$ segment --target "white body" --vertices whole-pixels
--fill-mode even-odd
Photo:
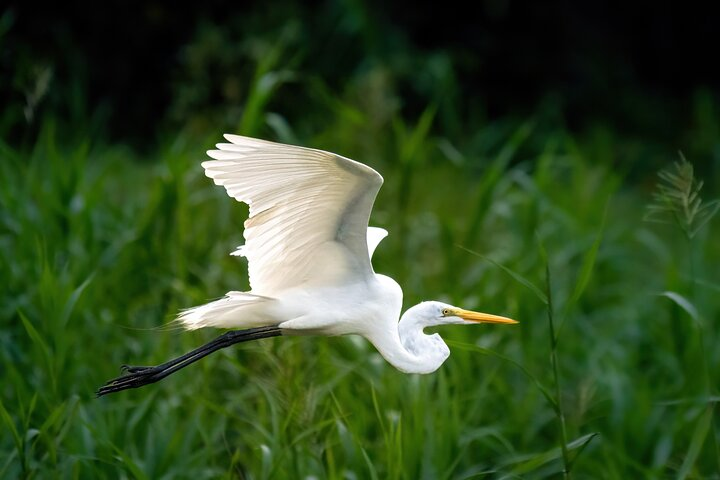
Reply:
[[[408,310],[400,320],[402,289],[392,278],[374,273],[370,258],[377,245],[388,234],[385,230],[367,226],[371,208],[383,180],[373,169],[352,160],[324,151],[285,145],[233,135],[225,135],[231,143],[217,145],[219,149],[207,152],[215,160],[202,163],[207,175],[226,188],[229,195],[250,205],[250,216],[245,223],[245,243],[232,254],[248,257],[251,292],[230,292],[222,299],[181,312],[178,319],[187,329],[210,327],[241,329],[265,326],[278,326],[287,334],[328,335],[359,334],[369,340],[389,363],[404,372],[429,373],[437,369],[449,355],[449,350],[438,334],[424,335],[423,328],[434,325],[478,322],[517,323],[506,318],[466,311],[438,302],[424,302]]]

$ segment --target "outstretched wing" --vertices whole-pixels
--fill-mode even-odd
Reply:
[[[230,196],[249,205],[250,216],[245,222],[245,244],[236,252],[248,258],[250,284],[254,294],[271,295],[282,290],[306,284],[320,285],[366,278],[373,274],[368,249],[368,222],[373,203],[383,181],[382,177],[372,168],[338,155],[320,150],[287,145],[235,135],[224,135],[230,143],[217,144],[218,149],[206,152],[214,160],[203,162],[206,175],[225,188]]]

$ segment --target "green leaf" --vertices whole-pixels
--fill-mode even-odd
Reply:
[[[502,360],[510,363],[519,369],[532,381],[554,410],[556,414],[560,413],[558,404],[551,394],[531,372],[518,362],[509,357],[503,355],[492,350],[474,345],[447,339],[446,343],[452,347],[483,354],[484,355],[493,356]]]
[[[531,459],[522,461],[511,472],[517,475],[531,472],[548,463],[559,459],[562,454],[560,446],[551,449],[533,456]],[[567,444],[567,448],[569,451],[577,449],[581,450],[575,455],[575,459],[589,443],[599,433],[591,433],[578,438]]]
[[[11,434],[24,471],[27,467],[25,460],[24,447],[24,443],[22,439],[12,418],[6,409],[1,398],[0,400],[0,416],[3,420],[9,430]]]
[[[703,444],[706,438],[712,424],[713,411],[714,405],[708,405],[696,424],[690,444],[684,461],[677,476],[678,479],[683,479],[690,475],[692,469],[696,462],[701,450]]]
[[[474,255],[500,268],[518,282],[529,289],[540,299],[542,303],[547,305],[548,302],[547,297],[539,288],[527,279],[518,273],[503,265],[477,252],[460,245],[458,247],[473,255]]]
[[[514,157],[519,148],[523,145],[530,136],[535,127],[536,122],[532,118],[522,124],[516,130],[499,153],[497,159],[498,164],[504,169]]]
[[[437,106],[431,103],[423,112],[418,122],[412,130],[410,134],[404,134],[405,138],[400,147],[400,161],[404,164],[413,164],[417,162],[419,157],[419,152],[427,139],[437,110]]]
[[[590,280],[596,261],[598,251],[601,244],[604,232],[607,210],[607,201],[606,205],[601,223],[596,237],[591,247],[583,257],[583,261],[573,293],[568,303],[573,304],[577,302],[582,295]]]
[[[111,444],[111,448],[115,451],[117,458],[120,462],[131,474],[132,478],[140,480],[146,480],[150,478],[144,473],[142,469],[125,451],[113,444]]]
[[[373,464],[366,450],[366,449],[361,447],[361,452],[366,464],[367,465],[370,477],[371,480],[378,480],[379,478],[376,469]]]
[[[45,361],[47,369],[47,374],[49,375],[54,387],[55,383],[55,378],[52,357],[49,347],[40,334],[33,325],[31,321],[20,311],[18,313],[24,326],[26,331],[34,343],[40,350],[44,361]]]
[[[92,273],[77,288],[75,288],[69,297],[64,307],[60,316],[61,325],[65,327],[74,309],[77,302],[85,289],[90,283],[93,279],[96,274]]]
[[[668,298],[680,307],[699,325],[701,325],[701,322],[699,314],[695,306],[687,299],[678,293],[670,291],[666,291],[658,295]]]
[[[574,445],[575,443],[579,442],[580,444],[577,451],[567,467],[569,472],[572,468],[572,467],[576,461],[580,456],[585,449],[595,437],[599,435],[599,433],[593,433],[582,437],[572,442],[568,446]]]

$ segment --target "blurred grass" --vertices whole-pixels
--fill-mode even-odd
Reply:
[[[386,365],[368,345],[355,339],[286,339],[266,341],[217,355],[153,387],[96,400],[92,392],[124,362],[155,363],[203,343],[213,332],[177,333],[158,328],[180,308],[203,302],[232,288],[247,288],[244,265],[226,254],[240,241],[245,210],[204,179],[198,163],[210,142],[192,143],[180,136],[158,153],[156,163],[138,162],[122,147],[83,145],[73,148],[59,146],[50,122],[33,150],[25,154],[2,146],[2,330],[2,420],[0,473],[5,477],[129,477],[136,478],[209,477],[296,478],[312,474],[324,478],[402,478],[555,477],[563,468],[553,406],[519,369],[501,359],[458,347],[441,371],[429,376],[405,376]],[[358,146],[332,140],[349,136],[341,123],[302,144],[323,146],[366,161],[384,173],[386,181],[372,221],[392,231],[375,258],[377,269],[403,281],[407,305],[432,297],[521,319],[518,329],[447,329],[442,332],[450,341],[498,352],[521,365],[549,390],[553,383],[544,300],[517,277],[544,288],[546,266],[538,242],[546,247],[557,321],[559,386],[575,475],[610,478],[680,476],[708,479],[717,472],[717,389],[718,380],[717,327],[717,224],[709,223],[694,239],[692,254],[697,260],[692,279],[678,234],[641,221],[649,195],[623,186],[610,160],[589,161],[575,141],[559,130],[547,138],[536,160],[518,144],[543,140],[524,123],[484,151],[460,154],[477,160],[454,163],[442,157],[443,139],[434,139],[420,123],[389,129],[382,141],[390,148],[367,160]],[[682,291],[703,320],[707,360],[699,357],[700,334],[684,309],[658,295],[666,291]],[[404,161],[397,160],[397,150],[423,154]],[[708,383],[697,375],[707,361]],[[482,252],[491,263],[467,250]],[[582,455],[573,456],[589,440]]]
[[[411,121],[402,116],[390,73],[378,66],[356,73],[345,92],[334,93],[318,78],[283,67],[291,50],[281,42],[251,46],[269,54],[247,76],[247,87],[221,128],[331,150],[372,165],[386,177],[370,222],[392,232],[375,254],[375,270],[395,277],[405,289],[405,306],[431,298],[519,318],[519,328],[441,328],[454,353],[437,373],[426,376],[404,375],[389,367],[367,343],[357,338],[289,338],[269,340],[219,353],[157,385],[97,400],[93,391],[124,363],[155,364],[208,341],[216,332],[182,333],[161,328],[178,310],[248,286],[244,263],[227,254],[242,241],[242,223],[248,211],[206,180],[198,163],[222,132],[201,114],[178,134],[161,138],[155,152],[141,156],[122,145],[65,138],[56,119],[44,118],[37,141],[26,149],[0,142],[0,362],[0,478],[557,478],[569,465],[575,478],[718,478],[720,422],[717,415],[720,356],[718,345],[720,234],[717,219],[710,221],[688,242],[675,227],[642,222],[652,195],[655,171],[629,180],[625,173],[639,168],[617,160],[620,155],[642,158],[649,150],[604,127],[572,135],[550,106],[529,119],[468,120],[439,98]],[[716,110],[698,107],[700,123],[688,142],[708,173],[719,149]],[[306,86],[307,124],[272,111],[274,95],[294,82]],[[705,178],[708,201],[720,186],[713,177]]]

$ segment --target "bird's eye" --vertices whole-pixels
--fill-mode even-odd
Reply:
[[[445,316],[451,315],[450,314],[450,309],[446,308],[445,307],[442,311],[442,315]]]

